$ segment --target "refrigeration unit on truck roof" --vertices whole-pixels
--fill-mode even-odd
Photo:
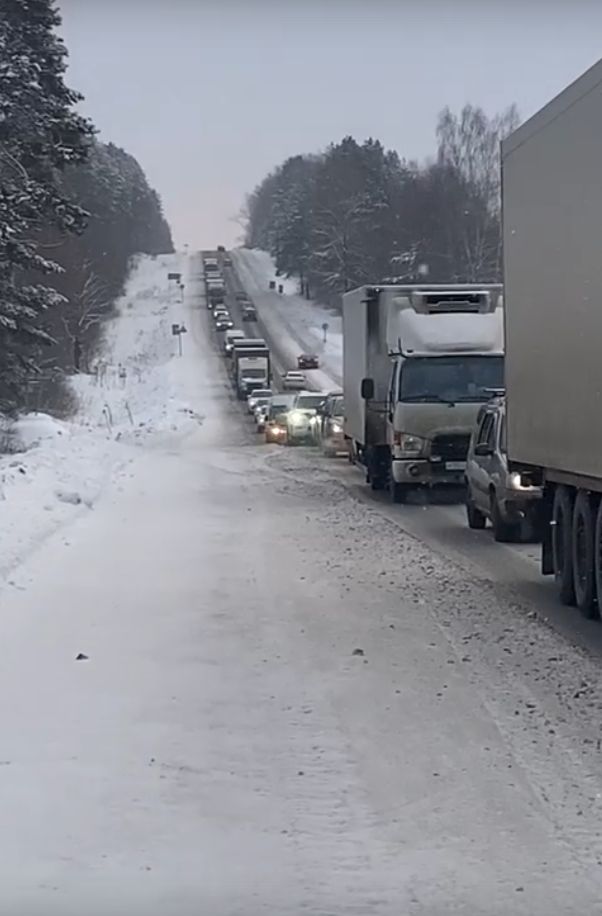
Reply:
[[[503,320],[501,286],[483,288],[467,286],[423,287],[402,286],[398,287],[384,287],[377,291],[386,300],[386,341],[389,352],[415,356],[430,356],[462,353],[475,354],[503,353]]]

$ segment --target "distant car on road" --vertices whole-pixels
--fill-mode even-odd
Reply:
[[[232,266],[232,261],[230,256],[226,254],[223,258],[223,266],[230,267]]]
[[[257,314],[255,308],[251,305],[244,305],[242,309],[242,321],[247,322],[253,322],[257,321]]]
[[[233,322],[231,318],[223,316],[216,321],[215,326],[217,331],[225,331],[233,328]]]
[[[223,306],[219,306],[214,309],[213,313],[213,317],[216,322],[223,318],[230,318],[230,315],[227,309]]]
[[[319,359],[317,355],[313,354],[300,354],[297,359],[297,364],[299,369],[319,369]]]
[[[287,415],[287,444],[292,445],[302,442],[309,444],[315,442],[313,432],[319,407],[324,402],[325,393],[302,391],[296,397],[292,408]]]
[[[225,252],[225,246],[221,245],[218,245],[217,247],[217,251],[220,252]]]
[[[306,377],[302,372],[291,370],[285,373],[282,380],[282,385],[285,390],[303,390],[307,383]]]
[[[235,297],[236,301],[241,302],[250,302],[250,300],[246,292],[242,291],[238,291],[235,293]]]
[[[272,389],[266,388],[260,388],[255,390],[247,397],[247,405],[249,413],[253,413],[255,409],[261,401],[267,402],[273,395]]]
[[[533,484],[525,474],[509,471],[506,450],[506,410],[504,397],[496,397],[481,408],[468,450],[466,469],[466,509],[469,528],[484,529],[488,518],[491,523],[495,540],[502,542],[512,542],[523,538],[532,540],[537,536],[539,527],[538,520],[542,494],[541,487]]]

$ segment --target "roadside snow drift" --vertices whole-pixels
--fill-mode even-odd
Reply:
[[[172,320],[181,320],[181,293],[167,282],[167,271],[182,271],[183,257],[175,255],[157,257],[141,256],[133,262],[124,295],[117,303],[116,316],[107,327],[104,345],[89,374],[73,376],[72,385],[81,407],[71,422],[60,421],[38,412],[23,417],[2,432],[2,447],[6,453],[0,457],[0,510],[3,516],[0,531],[0,576],[4,576],[57,528],[82,511],[90,510],[116,467],[131,460],[131,447],[164,433],[184,430],[202,420],[182,397],[174,357],[178,351],[171,330]]]

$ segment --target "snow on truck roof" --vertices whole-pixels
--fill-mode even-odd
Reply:
[[[428,286],[417,286],[381,287],[378,294],[384,301],[387,346],[391,352],[400,352],[406,355],[439,355],[459,353],[490,354],[504,354],[504,336],[501,285]]]

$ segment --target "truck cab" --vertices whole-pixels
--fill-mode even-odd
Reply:
[[[490,398],[492,390],[503,386],[503,327],[500,286],[400,287],[362,288],[344,296],[344,389],[346,409],[345,432],[351,443],[353,457],[366,465],[368,479],[374,489],[388,488],[394,501],[402,503],[413,488],[463,484],[471,432],[480,406]]]

